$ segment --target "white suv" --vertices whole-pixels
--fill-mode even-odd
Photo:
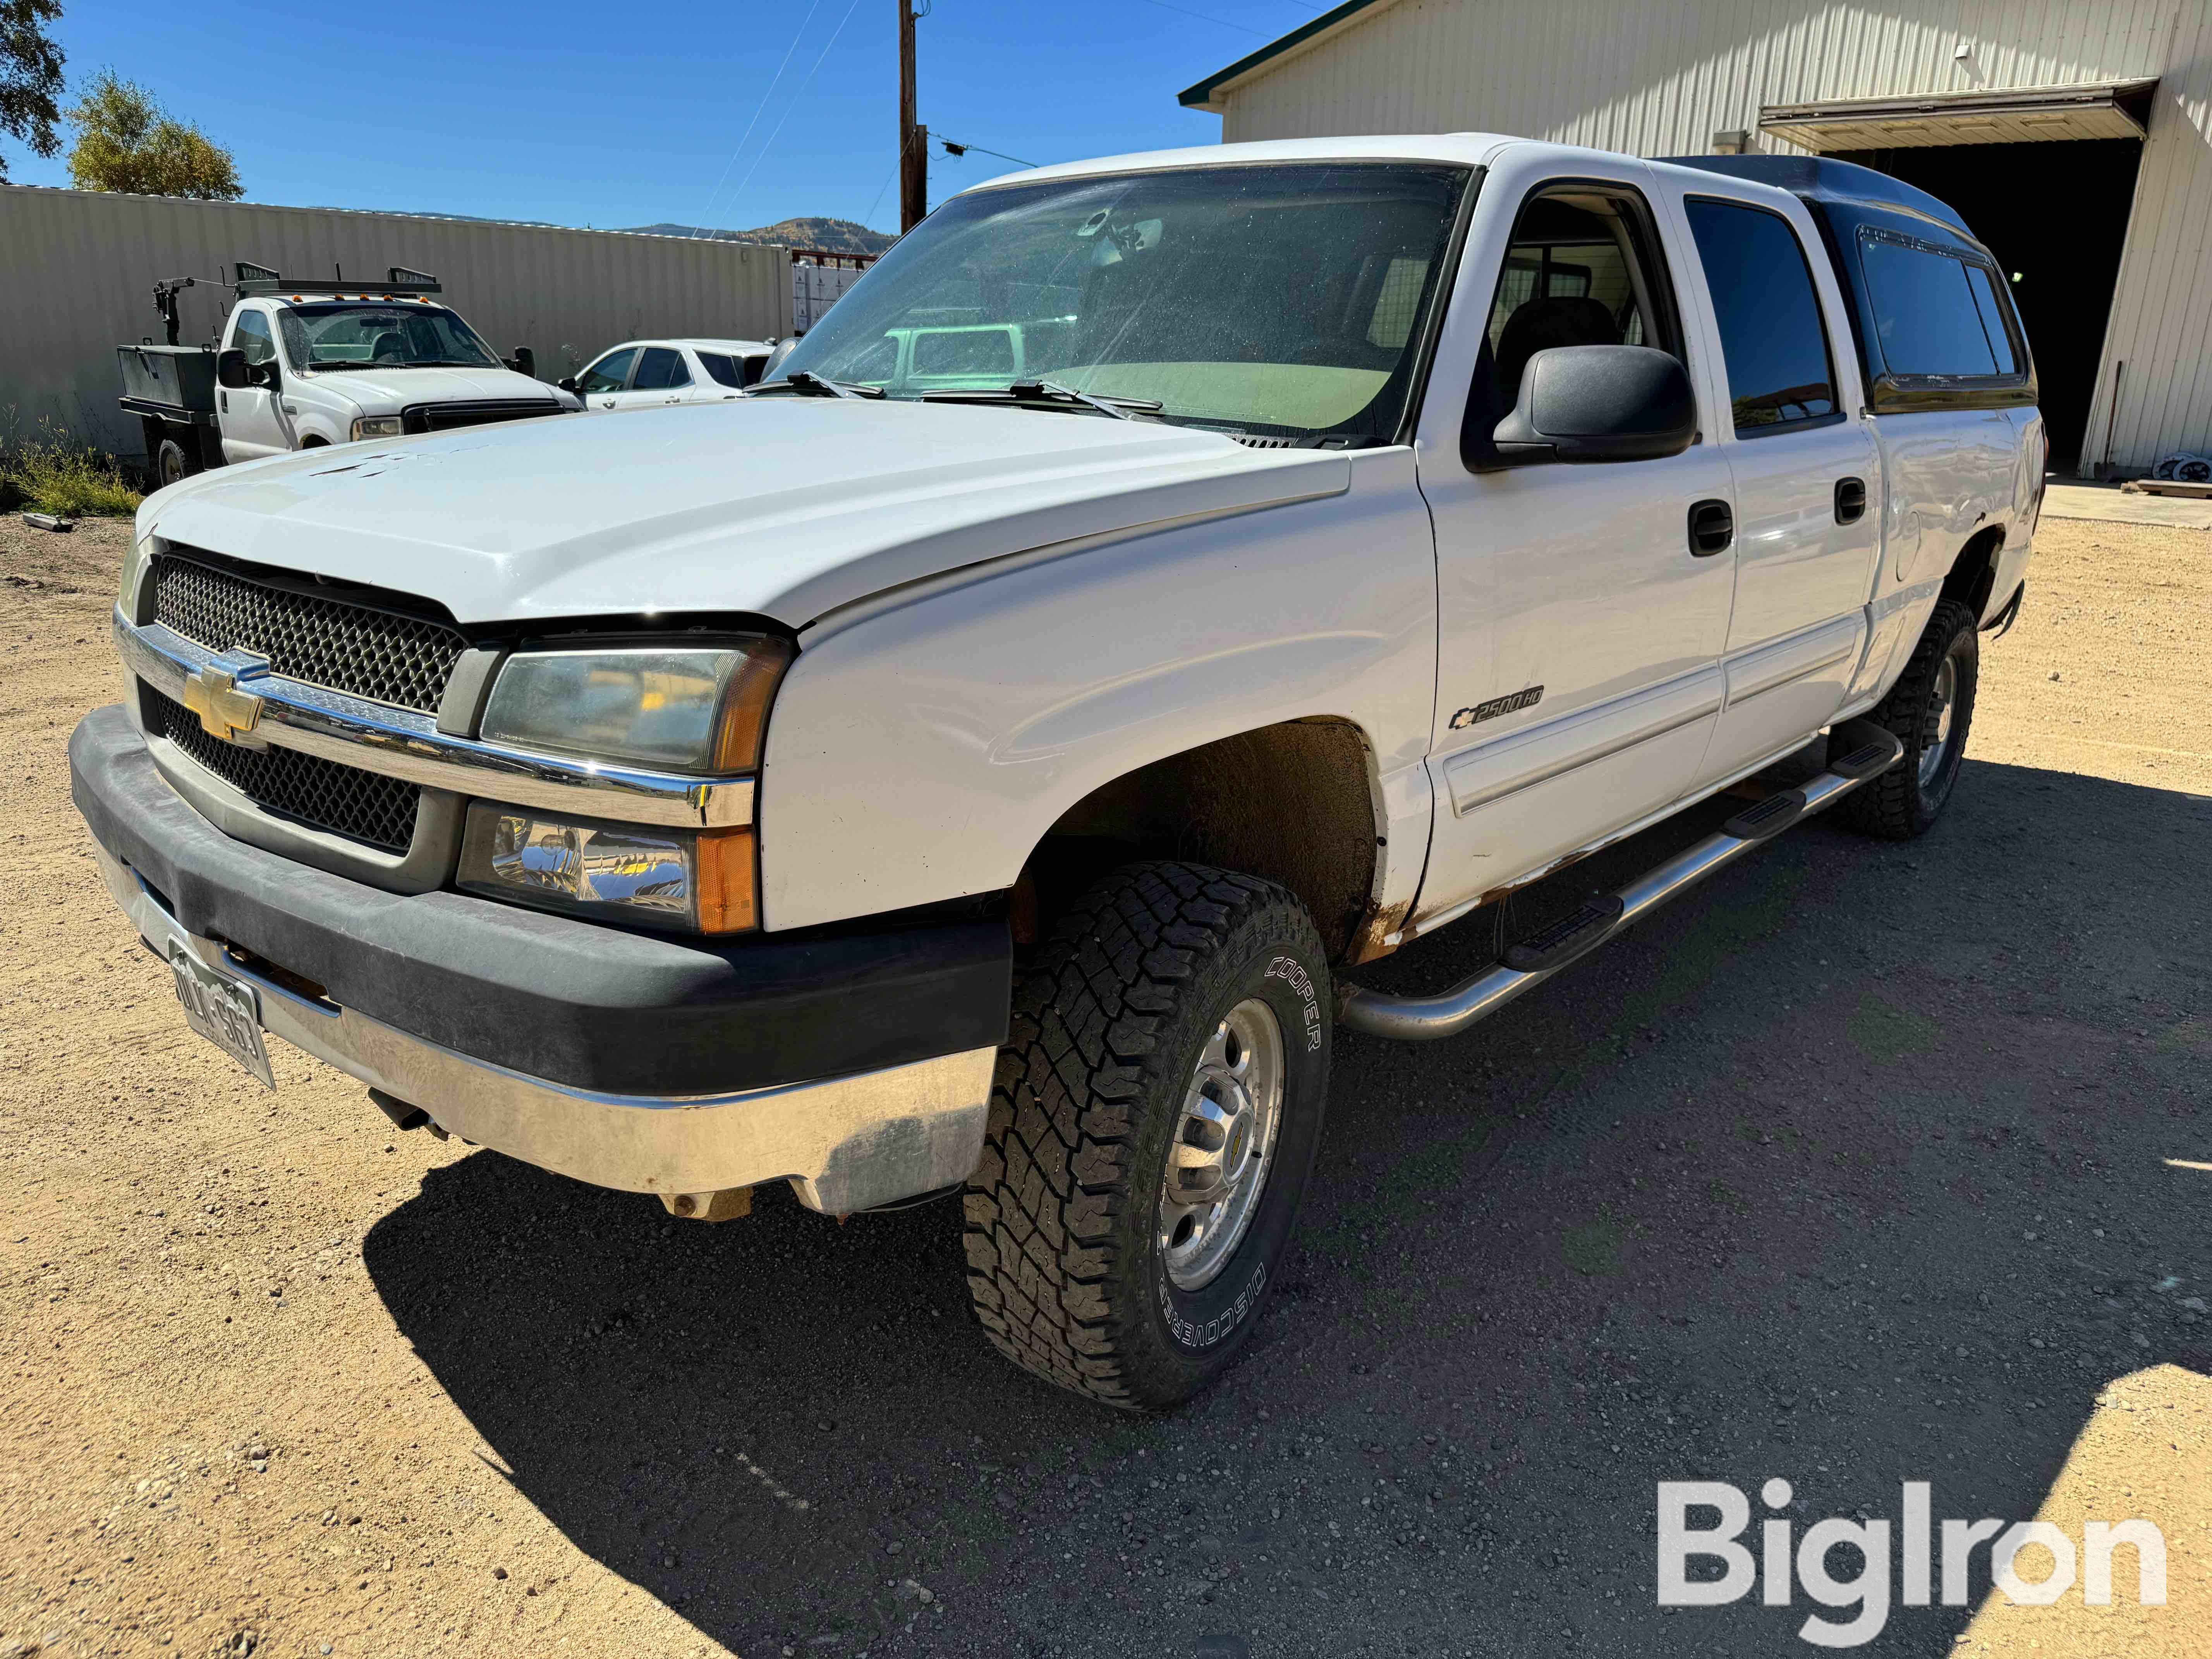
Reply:
[[[584,398],[587,409],[619,410],[735,398],[758,380],[774,343],[729,339],[684,338],[626,342],[607,350],[578,375],[561,380],[560,386]]]

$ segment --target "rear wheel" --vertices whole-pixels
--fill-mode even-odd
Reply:
[[[1847,823],[1864,832],[1888,839],[1910,839],[1927,832],[1940,817],[1956,782],[1972,719],[1978,683],[1978,638],[1975,613],[1957,600],[1940,600],[1902,676],[1869,717],[1893,732],[1905,746],[1903,758],[1890,771],[1863,786],[1840,803]]]
[[[190,456],[178,438],[163,438],[158,445],[155,459],[155,468],[159,487],[167,487],[201,470],[195,459]]]
[[[1073,907],[1018,990],[1010,1042],[1001,1052],[982,1163],[967,1188],[965,1237],[971,1298],[988,1339],[1007,1358],[1054,1382],[1123,1409],[1164,1409],[1190,1397],[1230,1364],[1249,1337],[1287,1243],[1319,1136],[1329,1072],[1331,1018],[1326,959],[1310,919],[1292,895],[1255,877],[1194,865],[1151,862],[1116,871]]]

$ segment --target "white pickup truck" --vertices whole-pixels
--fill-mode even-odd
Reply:
[[[960,1194],[973,1304],[991,1342],[1032,1371],[1120,1407],[1164,1407],[1190,1395],[1239,1351],[1284,1252],[1320,1133],[1336,1030],[1419,1039],[1461,1032],[1696,879],[1827,806],[1878,836],[1925,833],[1953,797],[1974,708],[1978,639],[2020,606],[2045,460],[2027,347],[1991,258],[1942,203],[1863,168],[1773,157],[1661,162],[1497,136],[1261,143],[1059,166],[996,179],[939,208],[742,400],[363,445],[187,481],[147,501],[113,620],[131,695],[76,731],[74,787],[113,895],[173,974],[191,1022],[267,1080],[269,1032],[365,1080],[391,1115],[708,1220],[742,1213],[766,1181],[834,1215]],[[1407,997],[1359,986],[1360,967],[1565,864],[1797,757],[1799,768],[1685,853],[1512,947],[1468,983]]]
[[[290,452],[580,410],[580,398],[535,379],[533,355],[526,348],[502,362],[457,312],[431,299],[442,290],[436,276],[394,266],[383,282],[360,285],[286,279],[268,267],[240,261],[228,288],[235,297],[217,346],[179,346],[177,296],[193,279],[159,283],[154,295],[167,338],[117,348],[125,393],[119,405],[143,423],[149,471],[162,487],[207,469]]]

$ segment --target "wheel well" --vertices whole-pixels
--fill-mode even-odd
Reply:
[[[1050,920],[1106,871],[1139,859],[1167,857],[1232,868],[1279,882],[1304,903],[1333,961],[1345,957],[1371,906],[1380,840],[1369,749],[1358,728],[1345,720],[1319,718],[1288,722],[1237,735],[1157,761],[1097,787],[1061,816],[1032,852],[1014,889],[1012,918],[1018,943],[1033,943],[1048,929]]]
[[[329,441],[318,435],[310,434],[303,439],[301,447],[304,450],[319,447],[331,447]]]
[[[2005,544],[2005,532],[1998,526],[1974,535],[1962,548],[1943,584],[1942,598],[1959,600],[1972,611],[1978,625],[1990,599],[1996,574],[1997,562]]]

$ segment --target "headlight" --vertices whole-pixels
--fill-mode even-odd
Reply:
[[[748,830],[688,832],[565,820],[490,803],[477,803],[469,810],[459,884],[489,896],[629,925],[719,933],[748,931],[757,925],[754,839]]]
[[[499,671],[479,730],[486,740],[521,747],[565,752],[687,773],[714,775],[748,770],[757,765],[769,703],[793,651],[786,641],[764,635],[725,648],[673,648],[659,646],[517,653]]]
[[[396,416],[356,418],[351,424],[351,437],[354,441],[385,438],[393,438],[403,435],[403,417]]]

